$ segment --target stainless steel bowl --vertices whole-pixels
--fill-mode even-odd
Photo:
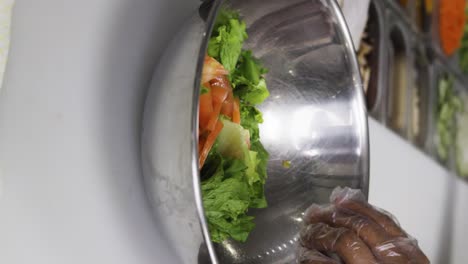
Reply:
[[[261,127],[261,140],[270,154],[268,169],[268,178],[265,189],[269,205],[268,209],[254,210],[248,213],[256,216],[256,227],[245,244],[227,241],[221,244],[211,243],[202,204],[197,156],[198,100],[200,77],[207,43],[213,23],[222,1],[207,3],[190,19],[175,37],[158,66],[146,101],[142,142],[143,162],[147,190],[154,207],[157,222],[175,263],[280,263],[288,263],[294,259],[297,233],[301,226],[302,212],[312,203],[327,202],[332,189],[339,185],[363,189],[366,194],[368,187],[369,159],[367,119],[359,71],[352,43],[339,7],[333,0],[248,0],[234,0],[223,3],[239,10],[247,24],[249,36],[246,46],[258,57],[269,70],[266,78],[271,95],[261,107],[264,117],[264,122]],[[292,162],[289,170],[281,165],[284,160]]]

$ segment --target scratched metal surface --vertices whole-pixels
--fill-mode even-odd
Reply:
[[[345,185],[366,190],[368,173],[368,146],[366,116],[361,91],[361,84],[352,50],[337,13],[336,5],[330,1],[267,1],[232,1],[232,7],[239,8],[247,23],[249,37],[247,45],[261,60],[269,70],[267,81],[271,95],[260,108],[264,117],[264,122],[260,129],[262,142],[270,154],[266,192],[269,208],[252,212],[256,217],[256,227],[245,244],[228,241],[217,247],[220,263],[289,263],[293,262],[297,234],[301,226],[302,212],[313,202],[327,202],[332,189],[339,185]],[[282,161],[291,161],[291,168],[283,168]]]
[[[170,120],[196,120],[198,107],[197,84],[205,48],[203,41],[193,44],[201,47],[200,54],[192,54],[188,62],[178,56],[176,63],[165,64],[153,82],[145,116],[145,133],[143,139],[147,188],[155,204],[158,220],[166,229],[166,235],[174,250],[180,252],[182,263],[293,263],[296,246],[296,236],[301,226],[302,212],[312,203],[327,202],[331,191],[338,185],[364,189],[367,194],[369,165],[367,118],[361,82],[351,40],[338,6],[333,0],[268,0],[232,0],[224,3],[239,10],[247,24],[249,37],[246,44],[269,70],[266,79],[271,95],[260,107],[265,121],[260,128],[262,142],[270,154],[266,194],[269,206],[265,209],[253,210],[249,213],[256,216],[256,227],[245,244],[227,241],[221,244],[206,243],[208,247],[199,247],[201,236],[207,237],[199,187],[197,166],[188,159],[190,154],[196,159],[196,149],[193,144],[196,139],[196,126],[174,124]],[[168,81],[165,71],[179,63],[184,63],[184,74],[173,74],[172,79]],[[187,151],[192,153],[176,153],[169,144],[180,145],[180,151]],[[201,230],[193,227],[197,213],[200,220]],[[175,111],[178,119],[169,118],[170,108]],[[282,165],[283,161],[291,161],[291,167],[285,169]],[[193,61],[194,55],[199,56],[198,64]],[[179,144],[187,144],[192,139],[192,147]],[[190,258],[184,257],[185,252],[190,252]],[[193,254],[200,249],[197,259]],[[191,228],[179,227],[185,223]],[[175,50],[180,43],[169,48]],[[214,1],[216,7],[221,1]],[[196,236],[189,242],[191,235]]]

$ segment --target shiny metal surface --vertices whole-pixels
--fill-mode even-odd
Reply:
[[[375,55],[377,62],[370,66],[375,66],[372,70],[371,76],[375,74],[376,78],[371,77],[371,81],[368,93],[373,88],[375,95],[374,103],[370,108],[368,113],[381,122],[386,123],[386,119],[387,111],[386,105],[388,86],[388,55],[388,48],[387,33],[388,21],[386,18],[387,14],[384,6],[381,0],[372,0],[370,8],[369,20],[374,19],[376,24],[374,32],[370,32],[377,41],[377,47],[374,47],[374,52],[378,53]],[[369,94],[368,96],[368,107],[369,105]]]
[[[388,36],[387,35],[389,57],[388,80],[388,89],[387,122],[387,126],[404,138],[409,139],[409,126],[411,119],[411,102],[412,98],[411,89],[412,85],[416,82],[415,78],[413,60],[411,48],[411,41],[409,32],[405,28],[405,24],[395,19],[394,22],[389,25]],[[404,71],[399,71],[398,67],[400,63]],[[397,62],[399,58],[402,62]],[[402,80],[402,76],[404,76],[405,80]]]
[[[200,251],[205,252],[204,240],[209,241],[207,225],[203,215],[203,208],[201,204],[196,153],[196,140],[194,118],[197,114],[194,99],[198,93],[197,77],[200,73],[201,65],[200,54],[204,53],[204,43],[209,28],[197,13],[188,20],[182,29],[175,37],[166,51],[155,72],[153,79],[146,101],[143,124],[142,147],[142,163],[145,179],[145,186],[155,211],[156,222],[164,236],[174,258],[174,263],[196,263]],[[213,247],[211,243],[207,243],[208,249],[214,257]]]
[[[205,23],[196,14],[172,43],[156,71],[146,103],[142,143],[143,163],[148,193],[154,205],[157,224],[163,229],[169,245],[180,263],[289,263],[293,261],[296,247],[296,236],[301,226],[302,212],[313,202],[327,202],[332,189],[339,185],[362,189],[368,193],[369,155],[367,120],[361,81],[352,43],[338,5],[332,0],[269,0],[233,0],[225,1],[227,5],[239,10],[247,24],[249,36],[246,44],[269,70],[266,79],[271,95],[260,108],[264,116],[264,122],[261,127],[261,140],[270,154],[267,183],[265,189],[269,207],[261,210],[253,210],[249,213],[256,216],[256,227],[245,244],[229,241],[215,245],[209,241],[206,222],[201,204],[196,146],[198,125],[197,116],[200,73],[213,18],[221,1],[214,1],[214,8]],[[292,162],[288,170],[282,166],[284,160]]]
[[[429,100],[429,105],[430,111],[428,122],[428,128],[427,143],[427,148],[428,154],[435,158],[437,157],[436,145],[438,141],[437,136],[437,131],[436,127],[437,121],[437,101],[438,93],[437,95],[438,88],[438,84],[440,73],[440,64],[436,59],[429,67],[429,77],[430,79],[429,83],[430,87]]]
[[[415,54],[413,58],[414,59],[413,63],[415,71],[415,79],[412,87],[413,91],[412,104],[413,108],[415,104],[419,105],[417,112],[413,109],[410,122],[410,138],[414,144],[424,151],[428,151],[429,126],[432,108],[430,101],[430,88],[431,90],[430,81],[431,71],[430,60],[427,55],[427,50],[425,46],[415,43],[412,49]],[[417,121],[413,120],[417,117]],[[419,130],[419,134],[415,132]]]
[[[395,13],[398,14],[398,20],[405,21],[406,21],[408,25],[411,25],[411,17],[413,10],[414,4],[414,0],[409,0],[405,1],[407,2],[406,6],[401,5],[399,0],[383,0],[385,1],[378,0],[385,3],[385,5]]]

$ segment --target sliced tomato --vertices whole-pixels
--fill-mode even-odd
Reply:
[[[229,82],[227,86],[223,79],[215,79],[211,81],[210,80],[211,91],[212,93],[213,111],[210,117],[209,121],[207,125],[207,130],[212,131],[215,129],[216,123],[218,121],[222,106],[223,102],[225,101],[228,96],[230,92],[230,87]]]
[[[223,123],[219,120],[220,114],[225,115],[232,119],[234,114],[235,102],[231,85],[227,77],[228,72],[223,68],[221,64],[212,58],[207,56],[205,59],[205,63],[203,73],[203,79],[204,85],[209,91],[200,95],[199,120],[199,140],[198,144],[199,158],[199,163],[201,169],[205,161],[219,134],[223,127]],[[239,124],[240,122],[240,114],[236,113],[236,119]],[[239,112],[239,107],[237,104],[237,112]]]
[[[213,111],[212,95],[211,90],[209,83],[207,83],[202,86],[208,90],[207,92],[200,95],[199,112],[199,126],[201,130],[202,130],[206,129]]]
[[[204,60],[204,64],[202,74],[202,83],[204,83],[209,81],[215,78],[227,75],[230,73],[223,67],[223,65],[213,58],[209,56],[206,55]]]
[[[226,99],[223,103],[221,111],[221,115],[222,114],[228,117],[232,120],[233,109],[234,101],[234,97],[232,91],[230,91],[227,98]]]
[[[240,124],[241,120],[240,113],[240,102],[239,98],[236,97],[234,100],[233,107],[232,121],[235,123]]]
[[[200,169],[202,168],[210,151],[223,127],[224,126],[222,122],[218,120],[216,123],[215,128],[207,137],[199,154],[199,165]]]
[[[206,137],[199,137],[198,146],[198,153],[200,154],[204,146],[206,141]]]

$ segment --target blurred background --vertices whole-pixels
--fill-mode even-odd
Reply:
[[[195,0],[84,0],[79,2],[52,0],[18,0],[11,10],[12,1],[0,1],[0,49],[0,62],[8,60],[0,93],[0,263],[123,263],[172,263],[163,243],[144,193],[140,165],[140,137],[143,106],[152,73],[166,45],[177,30],[200,4]],[[468,240],[468,229],[465,223],[468,216],[468,114],[468,32],[465,36],[465,1],[451,0],[406,1],[386,0],[360,1],[368,12],[366,17],[349,7],[351,0],[341,3],[353,35],[363,78],[369,117],[371,155],[370,202],[393,213],[407,232],[417,238],[422,249],[434,263],[463,263],[468,256],[465,246]]]

